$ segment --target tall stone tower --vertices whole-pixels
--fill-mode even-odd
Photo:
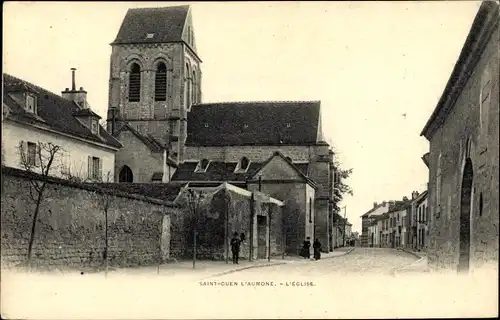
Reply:
[[[201,103],[201,82],[202,76],[200,66],[201,60],[197,53],[190,6],[172,6],[161,8],[141,8],[128,10],[115,40],[111,43],[112,49],[110,66],[108,120],[108,131],[114,134],[126,124],[142,135],[152,138],[168,146],[171,158],[178,163],[184,160],[184,144],[187,134],[187,115],[192,104]]]

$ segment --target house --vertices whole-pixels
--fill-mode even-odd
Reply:
[[[333,211],[336,201],[333,195],[335,169],[333,165],[333,153],[323,137],[321,125],[321,103],[317,101],[262,101],[202,103],[202,62],[197,49],[190,6],[172,6],[163,8],[140,8],[128,10],[112,46],[110,61],[110,97],[108,111],[108,129],[124,146],[116,155],[117,181],[138,182],[157,181],[222,183],[226,182],[242,188],[251,189],[259,188],[285,203],[285,214],[291,225],[287,236],[289,252],[295,252],[306,236],[320,239],[326,252],[331,248]]]
[[[409,247],[410,247],[416,250],[426,249],[428,246],[429,226],[430,216],[427,203],[427,194],[428,194],[427,190],[419,194],[416,190],[412,194],[412,205],[410,219],[408,220],[411,226]]]
[[[53,150],[54,156],[48,174],[55,177],[102,181],[113,179],[115,154],[123,145],[99,125],[100,116],[93,112],[87,101],[87,92],[82,88],[77,90],[75,84],[75,70],[73,70],[73,79],[71,91],[68,88],[58,95],[29,82],[8,74],[3,74],[3,106],[2,135],[8,139],[2,139],[2,164],[8,167],[32,171],[38,173],[47,168],[51,152],[49,148]],[[57,146],[58,150],[52,149],[50,145]]]
[[[384,201],[381,203],[374,202],[372,208],[367,212],[361,216],[362,222],[361,245],[365,247],[369,246],[370,243],[369,228],[374,220],[375,222],[375,217],[380,215],[388,211],[390,206],[395,202],[393,201]]]
[[[499,43],[499,5],[497,1],[483,1],[477,13],[454,68],[438,103],[421,133],[429,142],[429,152],[427,159],[429,170],[429,182],[427,200],[430,219],[428,258],[431,268],[443,268],[467,272],[491,262],[496,266],[498,262],[499,198],[499,63],[500,58]]]

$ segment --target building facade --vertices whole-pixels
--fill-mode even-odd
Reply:
[[[409,217],[408,221],[411,227],[410,232],[410,238],[408,243],[408,247],[418,251],[427,249],[429,243],[430,215],[430,211],[428,210],[427,197],[427,190],[419,194],[418,192],[414,191],[412,195],[412,199],[411,214]]]
[[[128,10],[112,46],[109,89],[108,130],[125,145],[116,156],[116,180],[121,182],[180,181],[190,182],[201,181],[216,183],[229,182],[244,188],[254,186],[259,177],[251,174],[263,169],[268,161],[281,161],[274,157],[277,151],[287,159],[283,167],[290,167],[269,178],[261,178],[260,184],[263,191],[269,184],[270,195],[284,201],[295,201],[295,192],[285,193],[274,185],[281,185],[283,190],[294,189],[290,185],[308,185],[304,202],[298,206],[308,208],[301,215],[313,214],[311,225],[297,234],[303,236],[309,234],[320,239],[326,252],[331,247],[334,176],[333,155],[328,144],[324,141],[321,126],[321,110],[319,101],[202,103],[202,81],[201,60],[197,52],[190,6],[174,6],[163,8],[145,8]],[[294,177],[288,176],[292,167]]]
[[[498,262],[499,186],[499,20],[499,4],[494,1],[484,1],[479,9],[460,55],[440,100],[421,134],[430,141],[428,204],[430,212],[431,226],[430,232],[429,263],[432,267],[453,269],[466,272],[491,261]]]
[[[72,90],[66,89],[60,96],[33,84],[8,74],[3,74],[3,110],[2,135],[9,138],[2,140],[2,164],[8,167],[20,169],[62,178],[72,178],[82,180],[107,181],[113,181],[115,156],[116,152],[122,147],[121,143],[105,131],[99,124],[100,117],[92,111],[86,100],[87,92],[82,89],[76,90],[73,70],[73,85]],[[49,173],[46,170],[52,157]]]
[[[369,229],[372,224],[376,219],[376,217],[381,215],[387,212],[394,201],[384,201],[381,203],[374,202],[372,208],[367,212],[361,216],[362,222],[361,245],[366,247],[369,246],[371,239],[369,233]]]

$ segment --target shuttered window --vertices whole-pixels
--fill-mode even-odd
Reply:
[[[141,72],[140,68],[138,64],[134,63],[135,64],[132,64],[129,76],[129,101],[132,102],[139,102],[140,100],[141,77]]]
[[[162,62],[160,62],[157,66],[155,77],[155,101],[166,101],[167,93],[167,72],[166,65]]]
[[[100,158],[96,157],[89,156],[88,159],[88,177],[93,180],[101,181],[102,179],[102,162]]]

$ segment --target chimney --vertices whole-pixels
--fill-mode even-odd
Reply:
[[[77,69],[75,68],[71,68],[72,76],[72,84],[71,89],[70,91],[67,87],[62,93],[62,97],[68,100],[71,100],[77,103],[82,109],[86,109],[89,108],[87,101],[87,92],[81,86],[79,90],[76,90],[76,80],[75,73]]]
[[[408,199],[405,195],[402,200],[404,201],[408,201]]]
[[[377,202],[373,202],[373,206],[374,208],[377,207],[378,203]]]
[[[419,196],[419,192],[417,191],[413,191],[412,194],[412,200],[414,200]]]

